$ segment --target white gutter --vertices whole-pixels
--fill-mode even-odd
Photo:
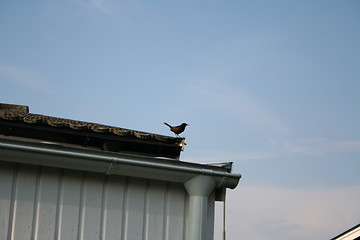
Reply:
[[[182,162],[166,159],[160,159],[149,157],[132,155],[71,147],[60,145],[32,142],[4,138],[0,138],[0,160],[7,161],[56,167],[98,172],[101,172],[108,175],[112,174],[154,179],[184,183],[198,175],[204,175],[214,177],[216,184],[216,188],[235,188],[241,178],[241,174],[233,174],[228,172],[224,169],[214,170],[214,168],[206,165]]]

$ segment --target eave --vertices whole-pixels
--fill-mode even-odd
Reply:
[[[241,174],[233,174],[227,169],[221,167],[192,163],[176,161],[169,159],[161,159],[150,157],[119,153],[109,152],[58,145],[44,143],[40,143],[4,138],[0,138],[0,161],[4,161],[44,166],[79,170],[103,173],[106,175],[118,175],[175,182],[181,183],[185,183],[199,175],[212,177],[216,184],[217,189],[231,188],[232,189],[236,187],[241,177]]]

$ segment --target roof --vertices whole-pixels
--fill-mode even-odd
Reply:
[[[356,240],[360,239],[360,224],[357,225],[351,228],[337,236],[331,239],[332,240]]]
[[[178,159],[185,144],[185,138],[178,138],[145,132],[116,127],[81,121],[80,121],[30,113],[29,106],[8,104],[0,103],[0,134],[7,137],[24,138],[28,140],[60,143],[80,146],[86,148],[100,149],[105,151],[129,153],[133,154]]]

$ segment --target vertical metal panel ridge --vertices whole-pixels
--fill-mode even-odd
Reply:
[[[184,205],[183,226],[183,236],[184,240],[186,235],[187,237],[188,222],[188,218],[189,218],[188,214],[189,210],[189,201],[188,194],[189,193],[185,192],[185,200]]]
[[[35,191],[36,176],[33,172],[37,172],[38,167],[32,166],[27,166],[21,165],[19,167],[17,179],[18,182],[16,187],[15,204],[14,208],[15,208],[14,214],[13,229],[12,238],[16,240],[19,239],[31,239],[31,235],[33,222]]]
[[[107,208],[107,204],[108,180],[109,178],[107,174],[103,179],[102,186],[102,195],[101,203],[100,222],[100,240],[105,240],[106,238],[106,230],[105,232],[107,221],[106,222],[107,212],[106,210]]]
[[[146,210],[147,216],[146,214],[147,223],[146,221],[147,226],[145,234],[146,234],[146,240],[159,240],[163,239],[164,214],[165,196],[166,189],[167,183],[165,182],[154,180],[149,180],[148,193],[147,197]]]
[[[58,192],[57,196],[56,209],[55,220],[55,224],[54,239],[56,240],[60,240],[60,232],[62,216],[62,203],[61,205],[62,200],[63,190],[63,186],[64,170],[62,169],[61,168],[60,173],[58,187]]]
[[[145,197],[143,209],[143,230],[142,228],[143,233],[142,240],[144,240],[148,239],[148,230],[147,232],[148,226],[148,210],[149,192],[150,180],[146,180],[145,187]]]
[[[129,178],[127,177],[126,176],[124,186],[123,203],[122,210],[123,208],[122,215],[122,225],[121,240],[125,240],[126,234],[127,228],[126,230],[127,224],[126,214],[127,204],[127,198],[128,192]]]
[[[7,240],[11,240],[13,236],[13,231],[14,231],[13,227],[14,223],[15,205],[15,201],[17,184],[18,169],[18,165],[16,164],[13,171],[12,185],[11,190],[10,204],[9,209],[8,228]]]
[[[7,164],[5,165],[1,164],[0,167],[0,239],[6,240],[8,235],[9,227],[9,217],[11,209],[10,210],[11,201],[12,189],[14,172],[14,168],[13,164],[9,165]]]
[[[84,196],[83,197],[83,212],[82,217],[83,215],[82,226],[82,239],[90,239],[99,240],[101,236],[100,234],[101,224],[101,213],[103,185],[104,176],[96,173],[86,173],[85,178],[85,182],[83,192]]]
[[[129,184],[127,194],[127,199],[126,220],[125,239],[137,240],[141,240],[143,236],[143,226],[144,210],[145,190],[145,186],[146,180],[139,178],[134,178],[129,181]]]
[[[166,186],[165,193],[164,210],[163,228],[163,240],[167,239],[168,229],[168,216],[169,218],[168,209],[169,202],[168,204],[169,198],[169,184],[167,181]]]
[[[37,172],[36,173],[35,191],[33,211],[32,229],[31,236],[32,239],[37,239],[37,235],[39,216],[39,202],[40,186],[39,186],[41,174],[42,167],[39,167]]]
[[[43,167],[41,170],[39,182],[38,207],[37,219],[36,224],[36,240],[40,240],[55,239],[56,221],[56,215],[59,189],[59,183],[60,173],[59,169],[49,168]]]
[[[183,235],[183,230],[184,226],[183,223],[185,203],[185,196],[186,196],[185,192],[186,192],[182,184],[174,183],[170,183],[168,202],[168,212],[167,235],[167,239],[172,240],[182,240],[184,236]]]
[[[79,240],[83,240],[84,224],[84,189],[85,183],[86,173],[82,173],[81,179],[80,190],[79,210],[78,222],[78,226],[77,239]]]
[[[59,240],[68,239],[74,239],[78,238],[80,209],[81,187],[82,172],[70,170],[66,170],[64,173],[63,182],[62,196],[60,204],[61,204],[61,218],[59,224]]]
[[[124,197],[126,181],[127,177],[113,176],[107,176],[106,190],[104,199],[105,201],[104,206],[107,206],[104,210],[104,239],[111,239],[118,240],[122,239],[124,222]]]

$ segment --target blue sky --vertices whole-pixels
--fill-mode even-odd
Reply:
[[[0,2],[0,102],[29,105],[30,112],[99,123],[161,134],[171,135],[163,121],[175,124],[186,122],[190,124],[183,136],[187,138],[187,145],[182,155],[182,161],[205,162],[234,161],[234,172],[244,175],[237,189],[229,192],[229,210],[228,235],[230,239],[280,239],[328,239],[359,223],[360,179],[360,37],[360,2],[355,0],[343,1],[237,1],[233,0],[221,1],[141,1],[89,0],[37,1],[5,0]]]

